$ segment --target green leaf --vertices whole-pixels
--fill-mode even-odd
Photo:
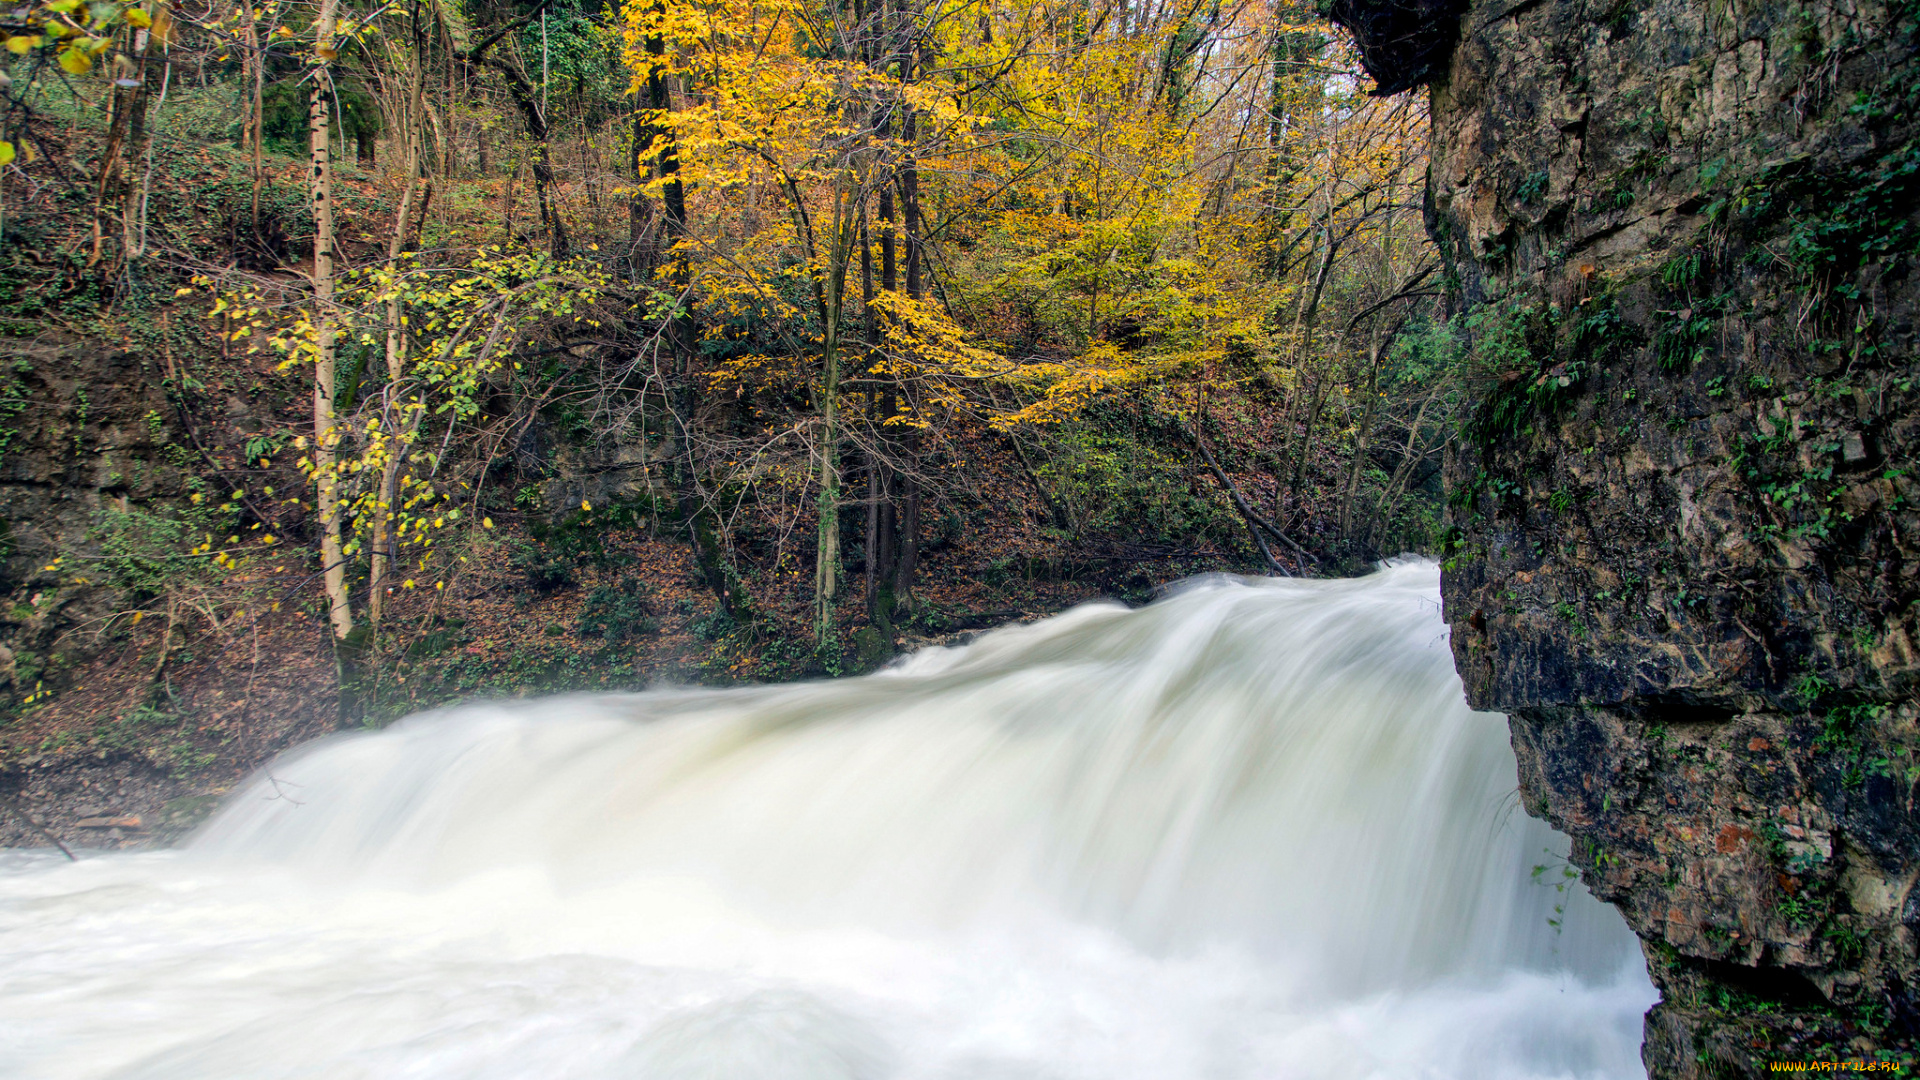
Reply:
[[[9,141],[0,140],[0,168],[9,164],[14,160],[16,151],[13,145]]]

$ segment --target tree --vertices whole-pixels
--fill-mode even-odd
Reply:
[[[354,627],[346,583],[346,559],[341,538],[341,514],[335,456],[340,437],[334,405],[337,391],[335,354],[333,184],[330,151],[332,116],[328,103],[332,68],[337,0],[320,0],[311,62],[309,108],[310,159],[309,192],[315,226],[312,280],[313,304],[312,326],[314,465],[322,573],[337,654],[343,649]]]

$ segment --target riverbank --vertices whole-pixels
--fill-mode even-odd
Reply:
[[[46,846],[49,836],[76,848],[132,848],[168,845],[192,830],[225,794],[279,752],[337,731],[379,727],[404,715],[465,700],[680,685],[726,686],[858,674],[879,667],[898,652],[967,639],[985,628],[1044,616],[1096,598],[1143,602],[1167,582],[1212,569],[1252,570],[1216,556],[1141,561],[1115,574],[1098,565],[1056,577],[1038,560],[1029,579],[964,541],[929,551],[917,613],[897,624],[892,641],[858,628],[830,665],[816,652],[797,618],[769,618],[756,628],[732,625],[705,590],[689,547],[636,529],[607,531],[590,557],[529,563],[528,552],[548,550],[523,532],[502,530],[500,536],[467,548],[467,572],[442,590],[416,591],[394,605],[390,663],[360,678],[344,708],[325,624],[301,603],[273,602],[233,610],[223,621],[182,620],[171,630],[144,620],[72,672],[69,686],[30,704],[0,729],[0,824],[0,846]]]

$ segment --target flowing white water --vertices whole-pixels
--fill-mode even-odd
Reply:
[[[926,650],[868,679],[744,690],[670,691],[465,706],[290,753],[237,795],[186,851],[60,861],[20,852],[0,863],[0,1078],[575,1078],[653,1080],[1217,1080],[1637,1077],[1640,1013],[1654,1000],[1631,935],[1610,908],[1529,880],[1564,844],[1514,807],[1514,766],[1501,717],[1467,710],[1451,666],[1432,564],[1410,561],[1352,581],[1202,580],[1143,610],[1096,604],[954,649]]]

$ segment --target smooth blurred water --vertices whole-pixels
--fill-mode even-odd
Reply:
[[[723,691],[675,690],[464,706],[296,750],[256,777],[184,851],[60,860],[29,852],[0,857],[0,1078],[643,1078],[647,1080],[1192,1080],[1639,1077],[1640,1014],[1655,999],[1632,937],[1611,909],[1530,880],[1565,844],[1515,808],[1513,762],[1502,717],[1468,711],[1453,671],[1431,563],[1408,561],[1355,581],[1201,579],[1143,610],[1095,604],[959,648],[926,650],[863,680]]]

